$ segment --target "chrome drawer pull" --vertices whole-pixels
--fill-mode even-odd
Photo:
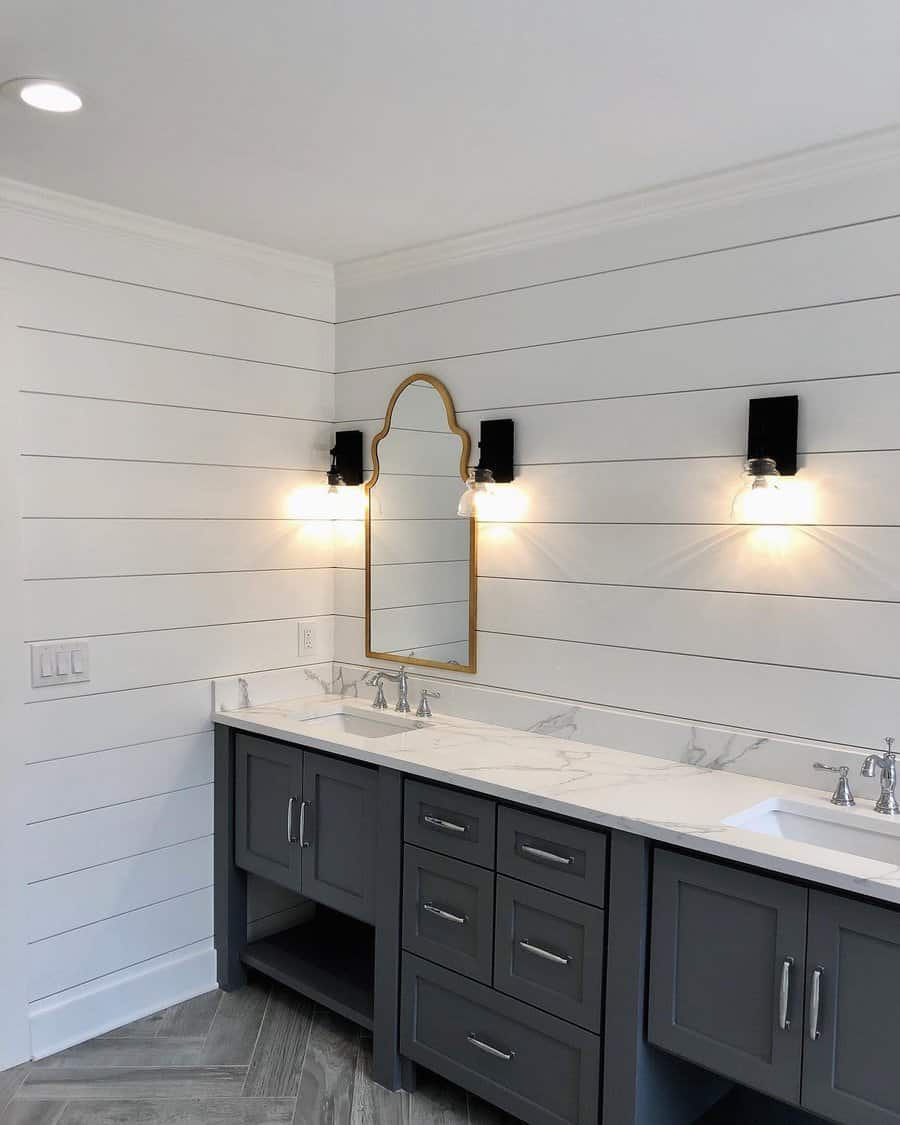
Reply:
[[[820,1039],[819,1016],[821,985],[824,970],[820,965],[812,973],[811,981],[808,1024],[809,1038],[814,1042]]]
[[[306,810],[310,803],[303,799],[300,804],[299,835],[299,841],[301,848],[305,848],[309,847],[309,842],[305,839],[306,817]]]
[[[422,909],[426,912],[446,921],[463,926],[468,920],[465,915],[458,915],[442,909],[429,902],[422,904]]]
[[[782,1031],[790,1030],[791,1022],[788,1016],[790,995],[790,984],[791,970],[795,960],[791,956],[783,960],[779,997],[779,1026]]]
[[[532,944],[526,939],[522,939],[518,943],[521,948],[527,952],[556,964],[567,965],[571,962],[571,957],[566,955],[560,955]]]
[[[467,1041],[475,1047],[496,1058],[506,1061],[511,1061],[515,1056],[515,1051],[506,1052],[494,1047],[478,1038],[474,1033],[470,1033],[467,1037]]]
[[[467,830],[466,826],[451,822],[429,814],[425,814],[423,818],[425,823],[431,826],[439,829],[456,833],[465,833]]]
[[[297,837],[294,836],[293,831],[294,810],[295,804],[295,797],[291,796],[288,801],[287,808],[287,841],[289,845],[297,842]]]
[[[564,856],[538,848],[528,844],[520,844],[520,851],[531,857],[564,865],[571,865],[574,861],[573,856]]]

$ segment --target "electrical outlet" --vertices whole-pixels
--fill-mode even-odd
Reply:
[[[298,656],[303,657],[310,658],[314,657],[317,649],[317,630],[315,621],[300,621],[298,624]]]

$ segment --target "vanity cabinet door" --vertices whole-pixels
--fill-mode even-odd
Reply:
[[[654,858],[648,1024],[649,1041],[718,1074],[789,1102],[800,1101],[807,904],[808,893],[805,888],[672,852],[657,850]]]
[[[897,1042],[900,1025],[900,911],[813,890],[810,897],[807,961],[807,1022],[804,1061],[802,1104],[810,1110],[847,1125],[900,1125],[900,1049]],[[818,1013],[814,1012],[813,977],[818,985]]]
[[[300,850],[296,841],[302,781],[301,766],[303,754],[300,749],[239,732],[235,739],[235,861],[238,867],[295,891],[300,891],[301,870]]]
[[[300,853],[302,857],[302,887],[304,896],[367,922],[374,922],[376,827],[376,793],[377,771],[366,766],[305,751],[303,769],[304,822]]]

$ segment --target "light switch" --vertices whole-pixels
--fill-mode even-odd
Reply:
[[[65,641],[31,645],[31,684],[34,689],[64,684],[84,682],[90,680],[89,657],[89,647],[87,641]]]

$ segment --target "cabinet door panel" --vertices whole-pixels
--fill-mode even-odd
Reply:
[[[654,871],[648,1037],[654,1044],[741,1083],[789,1101],[799,1102],[800,1095],[807,890],[796,886],[672,852],[656,850]],[[789,958],[787,1027],[780,1027],[779,1004],[784,964]]]
[[[805,1107],[848,1125],[900,1125],[900,1073],[897,1038],[900,1027],[900,912],[816,891],[810,894],[807,978],[817,969],[821,972],[818,1038],[806,1037],[802,1100]]]
[[[301,878],[300,851],[294,835],[296,828],[296,811],[300,802],[302,751],[240,732],[235,741],[235,860],[239,867],[295,891],[299,891]]]
[[[303,769],[303,794],[305,805],[305,821],[302,854],[302,883],[304,896],[368,922],[374,921],[376,822],[376,771],[371,768],[305,751]]]

